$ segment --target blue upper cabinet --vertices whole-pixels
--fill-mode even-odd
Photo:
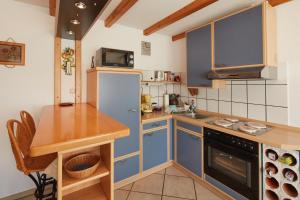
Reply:
[[[244,66],[255,65],[264,65],[264,33],[263,4],[250,9],[231,16],[227,17],[215,22],[214,26],[215,54],[215,68],[228,67]]]
[[[200,28],[187,33],[187,83],[188,87],[201,87],[199,86],[208,87],[212,87],[212,81],[207,79],[207,74],[211,71],[212,67],[212,45],[211,24]]]
[[[130,136],[115,140],[115,157],[119,157],[127,154],[139,151],[139,142],[140,108],[140,75],[136,74],[107,73],[101,73],[98,75],[99,85],[98,89],[99,91],[99,109],[103,112],[109,115],[115,119],[127,125],[130,129]]]

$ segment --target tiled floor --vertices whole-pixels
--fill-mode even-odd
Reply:
[[[170,167],[157,173],[151,175],[119,189],[115,191],[115,200],[222,200],[204,187],[203,187],[191,178],[186,176],[185,174],[173,167]],[[36,198],[30,196],[25,198],[22,198],[22,200],[32,200]]]
[[[180,171],[173,167],[168,168],[159,172],[146,177],[131,184],[125,186],[115,191],[115,200],[189,200],[220,200],[220,198],[199,184],[191,178],[187,176]]]

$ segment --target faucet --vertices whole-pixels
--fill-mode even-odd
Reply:
[[[195,110],[196,112],[196,105],[194,101],[195,100],[192,100],[190,105],[189,110],[192,114],[193,115],[197,114],[196,113]]]

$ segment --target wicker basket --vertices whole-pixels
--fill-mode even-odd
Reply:
[[[100,164],[100,156],[90,153],[85,153],[76,156],[67,161],[64,165],[64,169],[67,174],[71,177],[79,179],[88,177],[90,176],[96,171]]]

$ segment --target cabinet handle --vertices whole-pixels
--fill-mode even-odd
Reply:
[[[129,109],[128,112],[137,112],[137,110],[135,109]]]
[[[198,141],[200,138],[193,135],[188,134],[190,135],[189,136],[193,139]]]
[[[153,136],[154,132],[149,133],[145,134],[145,135],[150,137]]]
[[[160,123],[154,123],[153,122],[152,127],[159,127],[160,125]]]

